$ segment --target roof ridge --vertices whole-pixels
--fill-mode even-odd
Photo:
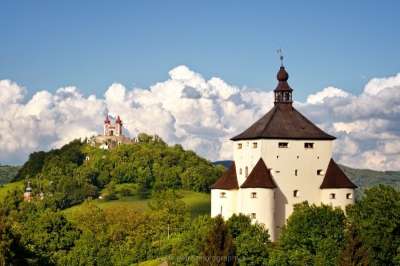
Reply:
[[[335,139],[337,138],[333,136],[332,136],[324,131],[313,123],[313,122],[306,117],[300,112],[296,109],[297,108],[292,107],[294,111],[295,111],[304,119],[316,129],[323,133],[324,133],[334,138]]]
[[[263,129],[262,132],[264,132],[267,128],[271,122],[274,116],[277,111],[278,107],[278,105],[275,105],[272,110],[273,111],[272,114],[271,114],[269,119]],[[267,112],[266,116],[268,114]],[[262,158],[261,159],[262,161]]]

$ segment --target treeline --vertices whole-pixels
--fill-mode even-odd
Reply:
[[[0,205],[0,265],[128,265],[151,260],[166,261],[171,265],[341,265],[400,265],[400,192],[388,186],[378,186],[366,191],[362,198],[352,206],[348,206],[346,216],[341,209],[328,206],[317,206],[304,203],[296,205],[277,242],[271,243],[268,232],[260,225],[251,223],[251,219],[243,215],[234,215],[227,221],[223,221],[221,217],[211,218],[207,215],[192,219],[185,205],[180,199],[179,195],[172,191],[159,192],[150,202],[150,210],[140,213],[125,207],[102,210],[89,201],[69,221],[61,211],[45,207],[42,201],[22,202],[17,193],[10,193]]]
[[[137,193],[145,198],[155,191],[161,191],[167,189],[184,189],[202,192],[209,191],[210,186],[223,172],[223,166],[215,166],[210,162],[198,156],[193,151],[186,151],[179,145],[169,146],[159,138],[155,138],[141,133],[138,137],[139,142],[133,145],[121,145],[111,150],[105,150],[89,146],[83,141],[75,140],[59,149],[52,150],[48,152],[36,152],[31,154],[27,162],[22,166],[17,175],[16,180],[30,180],[34,191],[44,193],[44,200],[48,205],[63,209],[83,201],[88,198],[98,197],[100,191],[109,184],[133,183],[137,185]]]

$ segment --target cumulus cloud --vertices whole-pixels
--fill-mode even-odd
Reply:
[[[122,84],[114,83],[106,90],[104,97],[98,98],[94,95],[85,96],[75,87],[60,88],[54,93],[43,91],[36,92],[30,99],[26,99],[26,89],[14,82],[7,80],[0,80],[0,110],[3,114],[0,118],[0,163],[22,163],[30,152],[58,147],[75,138],[87,137],[102,131],[104,114],[120,115],[123,121],[126,134],[132,137],[141,132],[159,135],[170,144],[181,143],[186,149],[192,149],[211,160],[230,159],[232,155],[232,147],[229,138],[242,131],[271,108],[273,104],[273,91],[261,91],[256,89],[240,88],[217,77],[207,79],[183,65],[170,70],[168,79],[147,88],[127,88]],[[305,102],[295,102],[296,107],[313,121],[328,132],[338,137],[334,146],[334,157],[341,163],[360,168],[387,169],[400,169],[400,74],[392,77],[371,79],[360,95],[354,95],[340,88],[328,87],[309,96]]]

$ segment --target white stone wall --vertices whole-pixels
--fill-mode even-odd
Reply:
[[[211,216],[213,217],[217,216],[221,214],[224,219],[229,219],[234,213],[238,213],[236,206],[238,193],[238,190],[228,190],[216,189],[212,189],[211,192]],[[221,197],[221,193],[225,193],[225,197]]]
[[[330,205],[334,207],[341,207],[345,212],[345,207],[350,204],[354,204],[355,195],[354,194],[354,190],[350,188],[343,188],[337,189],[322,189],[321,192],[321,202],[327,205]]]
[[[238,204],[240,212],[251,217],[254,212],[256,215],[255,219],[253,219],[253,222],[257,222],[265,226],[268,230],[272,240],[275,240],[275,221],[274,217],[275,211],[275,189],[255,188],[244,188],[239,190]],[[256,193],[254,199],[252,193]]]

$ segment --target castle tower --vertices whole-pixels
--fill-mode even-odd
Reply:
[[[24,193],[24,201],[31,202],[32,198],[33,198],[31,184],[29,180],[28,183]]]
[[[233,214],[241,213],[250,216],[253,221],[264,225],[269,231],[272,241],[276,240],[282,227],[292,212],[295,204],[305,201],[317,204],[329,204],[343,208],[354,201],[353,197],[356,186],[349,180],[332,159],[332,145],[335,138],[321,130],[292,106],[293,101],[292,90],[288,83],[289,76],[283,64],[277,74],[278,85],[274,91],[274,106],[271,110],[243,132],[232,138],[234,162],[231,167],[211,188],[211,216],[222,215],[226,220]]]
[[[120,117],[118,114],[115,124],[115,135],[117,136],[121,136],[122,134],[122,125],[123,127],[122,120],[121,121]]]
[[[105,120],[104,121],[103,130],[104,128],[104,136],[109,136],[109,127],[111,126],[111,122],[107,113]]]

